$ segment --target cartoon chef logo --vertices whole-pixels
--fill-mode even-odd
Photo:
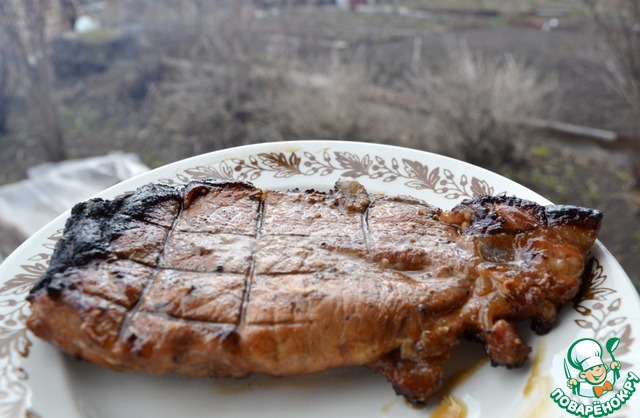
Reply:
[[[606,345],[612,360],[611,365],[606,365],[602,358],[603,351],[601,345],[595,340],[588,338],[584,338],[574,342],[569,349],[567,355],[567,361],[574,369],[579,370],[578,379],[571,377],[565,362],[565,369],[568,378],[567,385],[572,392],[582,397],[592,397],[599,398],[604,394],[613,390],[613,387],[620,375],[621,364],[613,356],[613,352],[620,340],[614,339],[609,340]]]
[[[564,360],[564,372],[569,393],[565,393],[562,387],[556,387],[550,394],[551,399],[562,409],[573,415],[584,418],[600,418],[613,414],[630,401],[640,381],[640,377],[631,371],[627,371],[625,376],[621,377],[621,363],[615,359],[614,354],[620,343],[620,339],[615,337],[608,340],[604,346],[611,362],[607,364],[603,359],[603,346],[597,341],[590,338],[585,338],[575,341],[570,347]]]

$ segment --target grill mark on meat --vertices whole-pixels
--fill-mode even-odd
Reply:
[[[254,279],[256,262],[256,256],[258,249],[257,241],[261,238],[263,218],[265,206],[265,200],[261,199],[258,205],[258,210],[256,230],[256,244],[252,252],[249,270],[246,279],[242,302],[240,309],[239,318],[237,326],[241,327],[245,325],[246,311],[248,305],[251,287]]]
[[[70,292],[75,292],[78,297],[81,298],[84,296],[88,296],[95,299],[103,301],[108,304],[112,304],[125,309],[128,310],[128,307],[120,302],[112,298],[106,297],[105,295],[94,292],[76,289],[69,289]]]
[[[149,292],[153,284],[156,280],[161,271],[159,267],[163,260],[167,245],[171,236],[174,232],[177,224],[184,209],[184,205],[182,201],[176,215],[174,218],[162,244],[162,249],[156,260],[155,265],[156,267],[152,276],[149,280],[135,305],[127,313],[118,333],[117,341],[122,342],[125,334],[133,317],[139,310],[146,296]]]
[[[162,318],[169,320],[173,320],[178,321],[184,323],[190,323],[204,325],[233,325],[235,329],[237,325],[236,321],[226,322],[228,321],[208,321],[182,317],[173,315],[169,313],[164,312],[144,311],[143,313],[146,315]]]
[[[170,270],[179,272],[190,273],[198,273],[202,274],[206,272],[184,268],[170,267],[151,265],[145,263],[141,261],[123,257],[117,260],[125,260],[136,264],[142,266],[152,268],[153,270],[158,272]],[[287,273],[281,273],[284,274],[289,274]]]
[[[115,298],[106,296],[102,293],[97,292],[93,291],[81,290],[79,292],[85,295],[86,295],[98,298],[110,303],[117,305],[124,308],[128,310],[129,308],[128,306],[117,299]]]
[[[363,213],[362,212],[361,222],[363,237],[365,245],[366,253],[366,260],[370,262],[373,258],[371,244],[371,237],[369,231],[369,224],[368,222],[369,210],[372,205],[370,202],[366,207]]]
[[[182,268],[168,267],[156,267],[157,272],[168,271],[173,271],[185,273],[196,273],[201,274],[208,273],[201,271]],[[274,277],[296,275],[301,273],[298,272],[270,272],[268,276]],[[417,277],[415,272],[408,271],[406,272],[402,272],[408,277]],[[327,267],[316,272],[332,271],[334,267]],[[145,266],[145,264],[139,263],[138,264]],[[355,256],[353,260],[358,260]]]
[[[119,255],[118,260],[125,260],[133,262],[142,266],[148,267],[153,269],[155,270],[160,268],[162,268],[157,265],[155,261],[153,262],[145,262],[144,260],[136,259],[125,256],[120,256]]]
[[[245,326],[258,327],[284,327],[289,326],[308,325],[313,324],[313,320],[294,320],[292,321],[279,321],[275,323],[271,321],[260,322],[260,321],[253,322],[252,321],[250,325],[245,323]]]
[[[219,236],[220,235],[230,236],[245,237],[252,236],[250,235],[240,233],[224,232],[225,233],[206,231],[185,231],[177,229],[176,228],[173,232],[179,233],[183,233],[193,235]]]

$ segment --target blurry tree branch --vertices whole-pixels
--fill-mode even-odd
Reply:
[[[29,107],[36,111],[39,119],[39,131],[38,138],[51,161],[58,161],[66,158],[63,133],[53,93],[53,79],[46,28],[47,12],[50,4],[49,0],[5,0],[0,3],[0,30],[7,42],[7,54],[6,58],[15,62],[19,72],[24,78],[23,82],[27,91]]]

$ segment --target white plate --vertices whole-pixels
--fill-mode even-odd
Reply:
[[[572,416],[551,400],[550,393],[557,387],[568,393],[563,362],[570,345],[579,338],[594,338],[603,343],[612,336],[622,340],[614,354],[622,364],[622,376],[614,386],[614,393],[621,388],[628,372],[640,373],[640,354],[636,334],[640,317],[640,300],[629,279],[607,250],[599,242],[593,249],[592,283],[583,301],[562,311],[557,325],[548,335],[540,337],[525,331],[525,337],[533,347],[532,361],[518,371],[490,367],[482,358],[480,344],[463,343],[448,364],[449,383],[446,398],[437,398],[424,410],[413,409],[397,396],[384,378],[365,368],[337,370],[314,376],[280,379],[257,377],[239,381],[116,373],[69,358],[27,332],[23,323],[29,311],[24,298],[34,282],[45,269],[53,247],[64,225],[68,212],[43,228],[12,254],[0,267],[0,416],[85,417],[174,417],[183,416],[248,417],[469,417],[519,417]],[[525,187],[493,173],[450,158],[403,148],[363,143],[306,141],[261,144],[218,151],[171,164],[126,181],[101,193],[100,197],[111,198],[150,182],[179,185],[197,178],[220,178],[248,180],[260,187],[280,189],[301,188],[329,189],[340,176],[355,177],[372,192],[413,195],[447,209],[463,198],[480,193],[498,194],[504,192],[543,203],[549,202]],[[640,417],[640,395],[634,394],[614,416]],[[573,396],[574,401],[589,404],[594,400]],[[611,392],[598,400],[602,403],[613,397]],[[603,361],[610,362],[609,355],[604,352]]]

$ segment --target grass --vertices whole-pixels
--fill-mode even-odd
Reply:
[[[73,134],[79,134],[83,135],[90,134],[95,128],[95,118],[84,112],[78,111],[72,108],[66,107],[61,107],[60,111],[59,111],[61,122],[66,132]]]
[[[307,11],[296,16],[297,25],[301,28],[305,28],[306,36],[328,39],[338,39],[348,41],[355,41],[363,38],[363,34],[370,32],[375,35],[377,40],[383,41],[395,37],[400,32],[406,31],[427,32],[437,32],[441,30],[441,24],[438,19],[424,19],[395,14],[336,13],[328,13],[321,11]]]
[[[122,35],[120,32],[112,28],[106,27],[98,27],[98,28],[85,32],[76,34],[77,39],[89,42],[103,42],[112,40],[117,38]]]
[[[573,181],[585,167],[579,163],[567,161],[565,158],[554,155],[553,147],[543,144],[539,144],[531,148],[532,163],[541,168],[536,168],[532,173],[530,179],[533,188],[547,190],[554,195],[547,196],[553,201],[563,201],[577,191],[581,194],[582,198],[586,203],[596,206],[607,200],[607,193],[598,182],[591,179],[578,182]],[[576,188],[570,191],[569,187]],[[617,172],[618,176],[622,171]]]
[[[563,179],[558,176],[554,174],[550,174],[537,169],[533,171],[531,176],[531,180],[534,184],[538,184],[546,189],[551,189],[558,199],[551,198],[551,200],[556,200],[563,199],[567,196],[569,191]]]
[[[502,16],[497,16],[491,20],[491,26],[494,27],[504,27],[508,25],[508,22],[506,18]]]
[[[21,129],[16,131],[14,136],[18,141],[23,143],[26,144],[32,143],[34,139],[32,133],[30,132],[25,128],[26,129]]]
[[[486,10],[496,10],[502,13],[508,14],[527,13],[535,9],[540,8],[563,10],[567,11],[572,15],[576,15],[585,16],[587,12],[582,0],[516,0],[508,1],[486,0],[411,0],[407,1],[399,1],[400,5],[414,9],[449,10],[463,10],[467,9]]]
[[[605,200],[605,196],[602,192],[597,184],[590,179],[586,184],[585,197],[588,201],[595,205]]]
[[[550,153],[549,147],[543,144],[541,144],[533,147],[531,151],[533,156],[539,159],[545,159],[549,157]]]
[[[485,10],[498,10],[504,7],[504,2],[500,2],[489,0],[451,0],[453,1],[445,0],[413,0],[411,1],[403,1],[399,2],[402,6],[417,9],[444,10],[464,10],[468,9]],[[514,1],[510,3],[529,3],[527,2],[521,2]]]
[[[617,170],[616,172],[616,176],[620,181],[624,183],[628,183],[632,180],[632,176],[630,172],[625,170]]]

